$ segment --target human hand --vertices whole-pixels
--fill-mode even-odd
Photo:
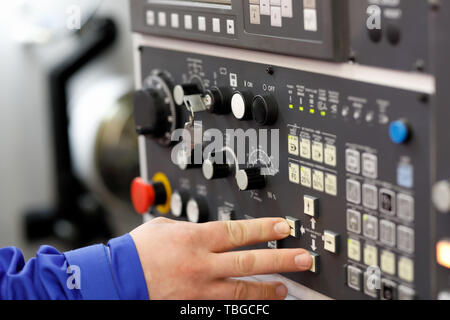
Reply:
[[[275,273],[307,271],[311,267],[312,259],[309,253],[302,249],[291,249],[236,251],[228,252],[238,247],[287,238],[291,230],[286,220],[279,218],[268,218],[242,221],[214,222],[199,224],[175,221],[163,218],[157,218],[137,228],[130,233],[136,245],[144,273],[150,298],[157,300],[167,299],[174,300],[277,300],[286,298],[287,288],[280,282],[248,282],[229,278]]]

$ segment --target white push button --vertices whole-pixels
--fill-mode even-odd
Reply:
[[[212,28],[214,33],[220,33],[221,31],[221,22],[219,18],[213,18],[212,21]]]
[[[206,18],[202,16],[201,16],[199,17],[198,18],[198,30],[201,31],[206,31]]]
[[[292,0],[281,0],[282,16],[282,17],[289,18],[293,18],[293,11]]]
[[[319,211],[319,199],[317,199],[317,198],[305,195],[304,198],[304,213],[312,217],[318,217]]]
[[[190,15],[185,15],[184,18],[184,26],[186,30],[192,30],[193,26],[192,20],[192,16]]]
[[[281,7],[271,7],[271,26],[274,27],[282,27],[282,20],[281,11]]]
[[[147,25],[152,26],[156,25],[155,24],[155,12],[152,10],[148,10],[150,11],[147,11],[146,15],[146,19]]]

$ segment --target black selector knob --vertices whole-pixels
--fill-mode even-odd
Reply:
[[[238,91],[233,94],[231,101],[231,108],[234,116],[239,120],[250,120],[252,117],[252,110],[253,94],[249,92],[240,92]]]
[[[246,191],[263,189],[266,185],[266,179],[261,172],[261,168],[257,167],[249,168],[243,170],[239,170],[236,174],[236,182],[238,186],[241,191]]]
[[[221,164],[216,163],[215,161],[211,159],[206,159],[202,165],[202,169],[204,177],[208,180],[212,180],[224,178],[228,177],[230,173],[230,167],[229,165],[225,163]]]
[[[201,89],[198,85],[193,83],[189,83],[189,84],[176,85],[173,91],[173,96],[176,104],[179,105],[183,105],[184,103],[184,98],[187,96],[199,95],[203,94]]]
[[[258,95],[258,96],[254,97],[252,107],[252,115],[256,122],[260,125],[271,125],[275,123],[278,117],[278,106],[276,101],[274,97],[270,95],[266,96],[262,96]]]
[[[209,90],[205,93],[211,98],[211,103],[209,111],[215,114],[225,115],[231,113],[231,102],[233,94],[232,89],[224,87],[218,88],[220,87],[214,87]]]
[[[157,90],[152,88],[147,89],[142,89],[135,92],[134,97],[134,117],[137,133],[143,135],[150,135],[154,137],[161,137],[170,130],[170,124],[168,121],[168,109],[163,99]]]
[[[194,197],[196,198],[191,198],[188,202],[186,208],[187,217],[189,222],[196,223],[200,223],[207,222],[209,217],[209,213],[208,206],[206,200],[200,197]]]

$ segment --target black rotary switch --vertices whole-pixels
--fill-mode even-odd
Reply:
[[[248,168],[243,170],[239,170],[236,174],[236,182],[238,186],[241,191],[246,191],[263,189],[266,185],[266,179],[261,172],[261,168],[257,167]]]
[[[227,164],[219,164],[215,162],[215,161],[211,159],[206,159],[208,160],[205,160],[202,166],[203,175],[207,180],[211,180],[225,178],[229,176],[230,172],[230,166]]]
[[[137,133],[143,135],[150,135],[154,137],[162,137],[166,132],[170,130],[170,125],[168,121],[168,110],[163,99],[157,90],[152,88],[142,89],[135,92],[134,97],[134,116]]]
[[[253,97],[252,93],[248,92],[240,92],[238,91],[233,94],[231,101],[231,108],[234,116],[239,120],[250,120],[252,117],[252,107]]]
[[[258,96],[254,97],[252,107],[252,115],[256,122],[260,125],[271,125],[275,123],[278,117],[278,106],[276,101],[274,97],[270,95],[266,96],[262,96],[258,95]]]
[[[231,102],[233,94],[232,89],[223,87],[219,88],[220,87],[214,87],[209,90],[205,93],[211,98],[211,104],[209,110],[211,113],[223,115],[229,114],[231,111]]]

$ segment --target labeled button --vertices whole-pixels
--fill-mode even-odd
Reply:
[[[214,33],[220,33],[221,31],[221,22],[219,18],[213,18],[212,21],[212,29]]]
[[[361,243],[357,240],[350,238],[349,237],[347,245],[348,253],[348,257],[353,260],[359,262],[361,261]]]
[[[270,0],[260,0],[260,13],[261,15],[265,15],[269,16],[271,13],[270,4]]]
[[[336,162],[336,153],[337,155],[336,147],[331,145],[326,145],[325,148],[324,152],[324,156],[325,164],[329,166],[335,167],[337,163]]]
[[[389,280],[385,279],[382,280],[381,291],[381,296],[382,300],[395,300],[397,296],[397,285],[393,282]]]
[[[364,249],[364,264],[371,267],[378,267],[378,251],[377,247],[369,244],[365,244]]]
[[[408,287],[401,285],[399,285],[398,288],[398,299],[401,300],[415,300],[416,294],[414,290]]]
[[[337,179],[336,175],[327,173],[325,175],[325,192],[330,195],[335,196],[337,196]]]
[[[414,221],[414,199],[410,196],[403,194],[398,194],[397,199],[397,213],[398,217],[408,222],[410,222]]]
[[[292,0],[281,0],[282,17],[289,18],[293,18],[293,9]]]
[[[404,226],[398,226],[397,231],[397,245],[398,249],[402,251],[410,254],[414,253],[414,230]]]
[[[282,20],[281,11],[281,7],[278,7],[274,6],[276,7],[271,7],[271,26],[274,27],[282,27]]]
[[[361,291],[362,277],[362,272],[359,268],[352,266],[347,266],[347,285],[351,288],[358,291]]]
[[[414,282],[414,262],[410,259],[405,257],[401,257],[398,262],[398,274],[399,278],[403,280],[411,283]]]
[[[289,135],[288,138],[288,151],[290,155],[298,156],[299,154],[299,138],[296,136]]]
[[[307,159],[311,159],[311,142],[310,140],[305,138],[301,138],[300,145],[300,153],[301,157]]]
[[[364,274],[364,293],[369,296],[373,298],[378,299],[381,286],[381,276],[379,270],[380,269],[372,268],[368,268]]]
[[[301,234],[300,227],[301,229],[301,221],[298,219],[291,217],[286,217],[286,220],[289,225],[291,230],[290,234],[291,236],[296,238],[300,238]]]
[[[304,167],[302,165],[301,170],[301,185],[305,187],[310,188],[312,187],[312,173],[310,168]]]
[[[253,24],[259,25],[261,23],[260,10],[260,6],[258,5],[250,5],[250,23]]]
[[[386,273],[391,275],[395,275],[396,267],[395,258],[395,254],[389,251],[383,250],[380,257],[381,270]]]
[[[227,34],[232,35],[236,34],[235,33],[235,24],[234,20],[230,19],[228,19],[227,22]]]
[[[320,163],[323,163],[324,153],[323,155],[324,150],[323,147],[323,143],[314,141],[312,145],[312,157],[313,161]]]
[[[187,30],[192,30],[193,26],[192,19],[192,15],[185,15],[184,18],[184,28]]]
[[[347,213],[347,230],[354,233],[359,234],[361,233],[361,213],[357,211],[348,208]]]
[[[364,183],[362,191],[363,205],[368,208],[373,210],[377,210],[378,206],[378,190],[376,186],[365,184]]]
[[[337,253],[338,251],[338,244],[339,234],[336,233],[331,231],[325,230],[324,233],[324,249],[332,253]]]
[[[395,235],[396,231],[395,224],[389,221],[385,220],[381,220],[380,223],[380,240],[382,243],[392,247],[395,247],[396,237]]]
[[[310,270],[309,270],[310,272],[318,274],[320,269],[320,256],[317,254],[313,252],[309,252],[312,258],[312,264]]]
[[[312,217],[318,217],[319,213],[319,199],[317,199],[317,198],[305,195],[304,198],[304,213]]]
[[[356,204],[360,204],[361,202],[361,186],[359,182],[355,180],[347,180],[346,185],[347,201]]]
[[[324,191],[324,174],[322,171],[318,170],[313,170],[313,179],[312,177],[313,183],[313,189],[317,191],[322,192]]]
[[[365,152],[362,156],[362,172],[364,176],[368,178],[375,179],[378,177],[378,160],[377,156],[372,154],[366,153]]]
[[[381,189],[380,192],[380,210],[381,212],[392,216],[393,215],[395,214],[395,194],[393,191],[386,189]]]
[[[198,30],[201,31],[206,31],[206,18],[204,16],[200,16],[199,18],[198,16]]]
[[[346,170],[351,173],[358,174],[360,174],[361,169],[360,160],[360,152],[357,151],[352,149],[348,149],[347,151],[346,149]]]
[[[293,163],[289,163],[289,181],[295,184],[300,184],[300,166],[297,164]]]
[[[375,217],[370,215],[365,214],[363,217],[363,232],[364,236],[372,240],[377,240],[378,238],[378,218]]]

